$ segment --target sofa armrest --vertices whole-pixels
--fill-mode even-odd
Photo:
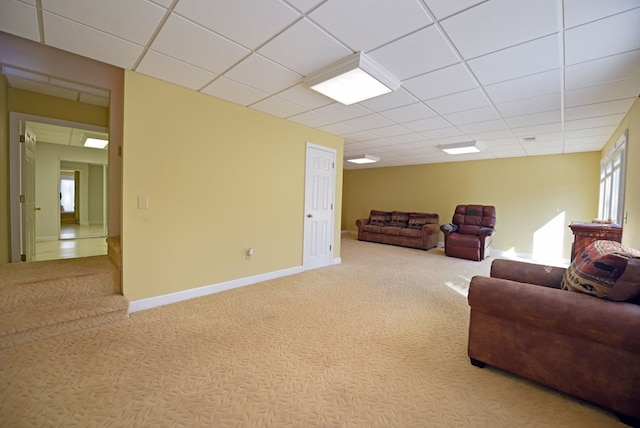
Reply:
[[[367,218],[363,218],[361,219],[357,219],[356,222],[356,226],[358,227],[359,231],[363,226],[368,224],[369,223],[369,219]]]
[[[541,329],[600,343],[616,348],[625,349],[631,352],[640,353],[640,341],[637,333],[640,329],[640,306],[626,302],[614,302],[581,293],[573,292],[536,285],[517,282],[504,279],[475,276],[470,283],[468,301],[472,311],[478,311],[494,317],[507,319]]]
[[[422,226],[422,233],[423,235],[427,235],[438,234],[440,230],[440,228],[438,224],[432,224],[428,223]]]
[[[558,267],[550,266],[504,259],[497,259],[492,262],[490,274],[490,277],[506,279],[518,282],[540,285],[553,288],[560,288],[561,282],[566,269]]]

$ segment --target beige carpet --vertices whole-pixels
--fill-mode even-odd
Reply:
[[[0,427],[109,427],[440,427],[599,427],[622,426],[611,414],[573,398],[491,368],[480,369],[470,365],[466,353],[468,307],[463,294],[472,275],[488,273],[491,258],[481,263],[447,258],[441,249],[423,251],[356,241],[351,234],[342,236],[342,264],[188,301],[135,313],[128,320],[0,350]]]

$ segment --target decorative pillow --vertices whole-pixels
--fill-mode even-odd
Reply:
[[[391,214],[391,220],[389,224],[391,226],[399,227],[403,228],[407,227],[409,218],[409,213],[407,212],[393,211]]]
[[[370,215],[369,221],[369,225],[376,226],[384,226],[388,225],[391,218],[391,213],[384,211],[375,210],[371,210]]]
[[[408,228],[415,229],[421,229],[425,224],[429,223],[428,214],[424,213],[419,213],[413,212],[409,214],[408,224]]]
[[[626,269],[630,258],[640,257],[640,251],[625,247],[615,241],[599,240],[590,244],[577,254],[569,267],[565,272],[561,285],[561,289],[589,294],[597,297],[608,298],[612,300],[626,300],[635,296],[639,290],[631,281],[621,281],[617,284],[618,279],[622,276]],[[632,270],[637,268],[634,262]],[[630,275],[625,275],[626,279]]]

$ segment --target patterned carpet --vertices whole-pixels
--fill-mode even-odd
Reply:
[[[491,259],[480,263],[444,257],[442,249],[424,251],[356,241],[352,234],[342,235],[342,264],[132,314],[128,320],[0,350],[0,426],[5,427],[365,427],[542,427],[595,427],[622,426],[609,412],[492,368],[479,369],[470,365],[466,353],[468,309],[464,292],[472,275],[488,273]]]

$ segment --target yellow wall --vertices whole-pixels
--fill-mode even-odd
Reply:
[[[382,168],[376,168],[344,171],[343,206],[343,229],[356,231],[355,220],[368,216],[370,209],[420,211],[440,214],[440,224],[450,222],[456,204],[483,204],[496,206],[497,221],[493,249],[512,250],[517,253],[534,254],[538,248],[534,248],[534,234],[546,226],[555,226],[562,238],[562,257],[569,258],[573,237],[567,225],[572,221],[589,221],[597,216],[599,168],[600,152],[574,154],[527,157]]]
[[[281,270],[302,266],[305,155],[307,141],[336,149],[336,206],[334,258],[340,255],[340,213],[343,143],[341,138],[132,72],[126,72],[124,97],[123,209],[122,240],[124,293],[131,301]],[[138,196],[148,196],[148,209],[137,209]],[[250,247],[254,248],[253,260],[245,260],[245,252]]]
[[[625,186],[625,205],[624,210],[627,216],[626,222],[623,222],[623,234],[622,243],[627,246],[634,248],[640,249],[640,168],[638,167],[640,164],[640,98],[638,98],[619,126],[601,152],[603,158],[623,133],[628,128],[627,149],[626,179]]]
[[[6,263],[10,261],[10,219],[9,204],[7,203],[9,200],[9,147],[8,143],[9,139],[9,121],[8,98],[8,83],[4,75],[0,75],[0,201],[8,201],[1,205],[0,214],[0,263]]]

